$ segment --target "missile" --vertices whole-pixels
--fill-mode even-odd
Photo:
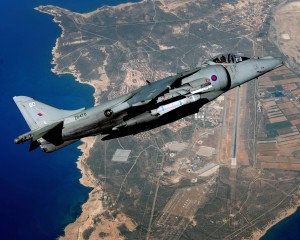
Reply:
[[[160,97],[158,97],[157,103],[158,103],[169,100],[172,98],[174,98],[180,96],[181,94],[177,92],[170,92],[172,93],[168,93]]]
[[[189,94],[190,93],[192,94],[206,92],[214,90],[214,89],[209,79],[205,78],[200,78],[187,83],[178,88],[172,89],[167,93],[157,99],[157,103],[158,103],[169,100],[176,97]]]
[[[200,95],[198,94],[194,94],[196,95],[192,95],[177,101],[172,102],[168,104],[160,106],[159,108],[150,111],[152,116],[156,116],[158,115],[160,116],[165,114],[180,107],[185,105],[196,101],[200,99]]]

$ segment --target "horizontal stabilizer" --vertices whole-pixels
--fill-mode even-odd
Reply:
[[[57,122],[46,126],[37,130],[34,130],[24,134],[16,138],[15,141],[16,144],[21,143],[22,143],[28,140],[32,140],[32,142],[36,142],[38,139],[43,138],[49,142],[53,143],[54,145],[58,145],[62,143],[63,143],[62,135],[63,121],[59,122]]]
[[[55,123],[51,125],[50,125],[32,133],[33,137],[31,142],[30,145],[29,151],[32,151],[36,149],[40,144],[37,140],[41,138],[42,138],[48,142],[49,144],[53,144],[54,146],[58,146],[64,143],[63,138],[62,140],[62,135],[63,121],[61,122]]]
[[[35,131],[34,130],[32,134],[33,136],[32,141],[36,141],[38,139],[43,137],[43,138],[50,142],[52,142],[48,140],[50,140],[56,138],[62,138],[61,134],[62,132],[63,125],[63,121],[57,123],[55,123],[48,125],[47,126]]]

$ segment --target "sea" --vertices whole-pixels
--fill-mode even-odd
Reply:
[[[52,58],[51,51],[62,30],[52,21],[53,17],[32,9],[37,6],[51,4],[82,13],[91,11],[104,5],[116,5],[129,1],[107,0],[11,0],[9,1],[1,1],[0,6],[0,106],[0,132],[1,136],[0,141],[0,238],[5,240],[22,239],[38,240],[45,239],[54,239],[63,234],[64,228],[81,214],[81,206],[87,199],[91,189],[83,186],[78,182],[81,175],[75,164],[80,152],[77,148],[80,143],[74,144],[50,154],[46,154],[38,149],[32,152],[28,152],[29,144],[14,145],[13,141],[15,137],[29,130],[27,125],[11,97],[21,95],[29,96],[62,109],[77,109],[83,107],[92,107],[94,103],[93,95],[94,90],[91,86],[77,83],[72,75],[66,75],[58,76],[50,71],[53,66],[51,62]],[[279,239],[299,239],[300,209],[295,214],[276,225],[268,231],[262,240]]]

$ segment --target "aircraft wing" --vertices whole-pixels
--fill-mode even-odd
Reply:
[[[131,98],[127,100],[127,103],[131,106],[140,106],[148,103],[149,102],[162,94],[168,89],[183,78],[184,78],[200,70],[200,68],[196,68],[190,71],[186,71],[178,74],[177,75],[168,77],[155,82],[149,84],[138,90]]]
[[[107,117],[117,114],[119,114],[127,110],[135,107],[142,106],[147,104],[158,97],[164,94],[167,90],[172,88],[177,83],[181,84],[181,80],[186,77],[187,77],[200,70],[200,67],[192,69],[194,70],[185,71],[174,76],[167,77],[163,79],[151,83],[141,88],[134,91],[128,95],[121,99],[117,99],[118,102],[110,102],[111,107],[101,106],[104,110],[104,115]]]

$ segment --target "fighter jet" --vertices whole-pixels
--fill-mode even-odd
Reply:
[[[269,56],[260,58],[256,57],[250,58],[237,54],[227,53],[215,57],[205,62],[199,67],[189,70],[181,72],[176,75],[152,82],[147,81],[146,85],[129,93],[94,107],[87,109],[84,108],[72,111],[58,109],[26,96],[14,96],[14,100],[30,128],[30,131],[18,137],[13,141],[17,144],[30,140],[31,141],[29,151],[33,150],[40,146],[43,151],[49,153],[57,150],[88,136],[103,135],[102,140],[106,140],[139,133],[177,120],[188,115],[198,112],[200,107],[216,98],[229,90],[241,85],[262,75],[282,65],[283,65],[282,59]]]

